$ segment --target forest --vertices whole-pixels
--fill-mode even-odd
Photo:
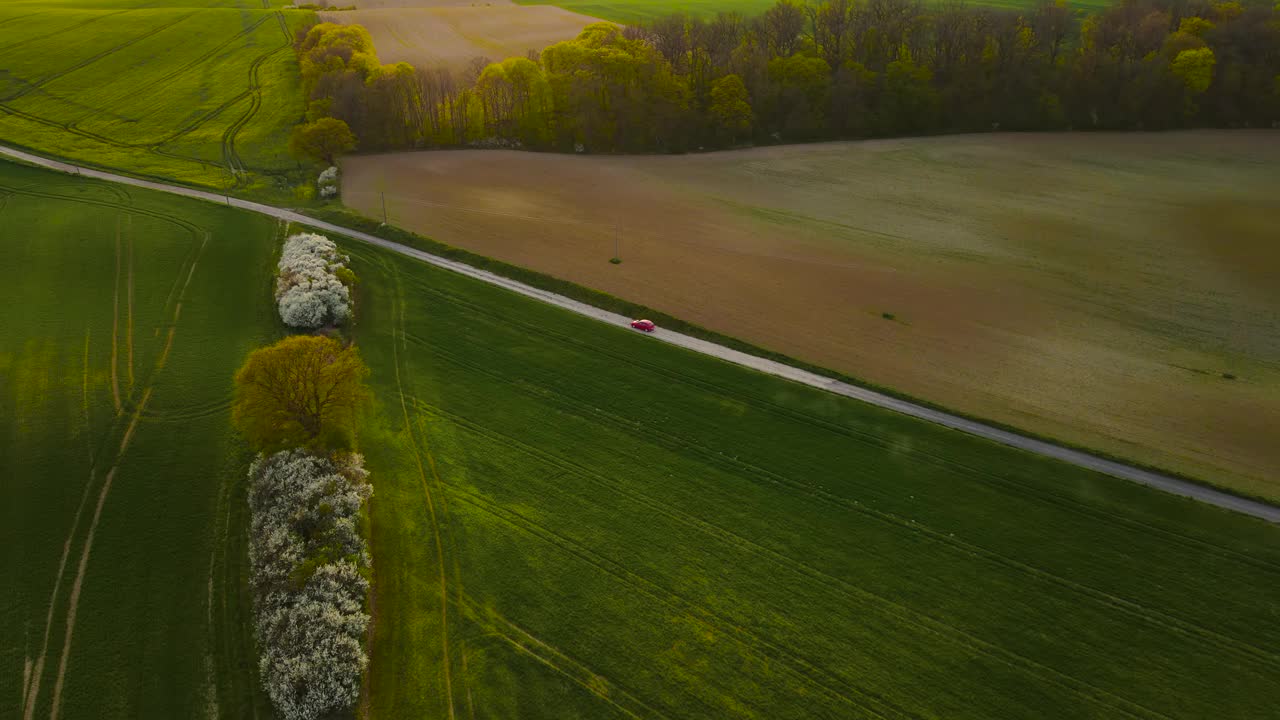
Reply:
[[[316,25],[299,32],[297,44],[308,99],[308,120],[330,117],[346,122],[364,151],[430,147],[509,147],[576,152],[681,152],[769,143],[991,130],[1152,130],[1191,127],[1271,127],[1280,121],[1280,7],[1200,0],[1124,0],[1102,12],[1078,18],[1064,2],[1048,2],[1028,12],[968,6],[958,1],[931,6],[909,0],[827,0],[817,5],[781,0],[757,18],[724,13],[708,21],[677,14],[637,26],[590,25],[575,39],[495,63],[478,57],[464,70],[379,64],[369,33],[358,26]]]

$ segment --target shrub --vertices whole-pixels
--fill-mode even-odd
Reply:
[[[317,186],[320,196],[325,199],[336,197],[339,191],[339,184],[338,177],[339,171],[336,166],[330,166],[318,176],[317,182]]]
[[[294,187],[292,193],[294,200],[300,203],[308,203],[315,199],[316,195],[316,189],[309,184],[302,184]]]
[[[294,449],[270,455],[260,455],[250,468],[251,538],[250,542],[251,584],[255,601],[255,628],[261,653],[259,667],[267,694],[284,720],[308,720],[351,707],[358,699],[361,675],[368,661],[361,644],[369,619],[362,606],[370,585],[363,572],[370,566],[367,549],[358,527],[359,510],[371,495],[360,455],[343,455],[335,461]]]
[[[345,268],[345,257],[339,255],[333,242],[318,234],[303,233],[289,237],[286,241],[278,267],[276,298],[281,320],[291,327],[314,329],[329,324],[337,324],[346,321],[351,314],[349,289],[335,273]]]

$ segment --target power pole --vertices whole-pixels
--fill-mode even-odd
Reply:
[[[614,227],[615,233],[614,241],[615,239],[615,251],[613,257],[620,259],[619,238],[619,228],[615,223]]]

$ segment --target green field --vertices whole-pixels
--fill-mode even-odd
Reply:
[[[370,248],[349,246],[361,284],[356,339],[370,365],[379,409],[360,440],[376,487],[371,507],[376,590],[368,704],[371,718],[908,718],[1265,717],[1280,689],[1280,528],[1002,447],[695,355]]]
[[[708,19],[722,12],[737,12],[749,17],[759,15],[773,5],[776,0],[515,0],[516,4],[531,5],[547,4],[558,6],[571,11],[620,23],[637,23],[678,12],[701,18]],[[1009,9],[1020,9],[1033,8],[1040,4],[1039,0],[974,0],[970,5]],[[1068,5],[1079,13],[1091,12],[1108,7],[1111,3],[1107,0],[1068,0]],[[926,0],[926,4],[940,4],[942,0]]]
[[[242,480],[248,456],[229,428],[230,377],[247,351],[278,332],[269,298],[275,224],[265,219],[212,205],[0,163],[0,248],[7,271],[0,295],[0,516],[0,717],[79,718],[247,718],[259,710],[244,575]],[[22,714],[23,698],[38,684],[29,714]]]
[[[132,173],[208,187],[283,194],[300,168],[286,151],[288,132],[304,115],[297,61],[290,47],[294,27],[314,16],[311,12],[268,9],[284,3],[273,0],[7,0],[0,13],[0,142]]]

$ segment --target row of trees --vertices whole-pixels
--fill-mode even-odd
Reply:
[[[1081,19],[1061,0],[1023,11],[973,7],[955,1],[928,5],[912,0],[826,0],[812,4],[781,0],[758,18],[723,13],[710,21],[676,14],[627,29],[604,23],[589,26],[576,38],[526,56],[490,63],[476,60],[467,71],[378,65],[369,37],[360,28],[318,25],[298,42],[314,118],[330,116],[349,124],[364,149],[457,145],[496,145],[599,152],[680,151],[745,143],[997,129],[1154,129],[1193,126],[1270,126],[1280,121],[1280,8],[1209,0],[1124,0],[1107,10]]]
[[[361,456],[355,452],[357,423],[370,398],[364,381],[369,372],[355,346],[326,335],[296,335],[252,352],[236,375],[232,419],[242,436],[259,454],[249,471],[251,581],[261,680],[280,717],[290,720],[313,720],[349,710],[359,698],[362,674],[368,663],[364,643],[369,617],[364,608],[370,587],[371,563],[361,531],[363,507],[372,493]],[[304,233],[287,238],[278,267],[276,301],[281,318],[288,326],[328,331],[350,317],[353,276],[333,242],[320,235]]]

